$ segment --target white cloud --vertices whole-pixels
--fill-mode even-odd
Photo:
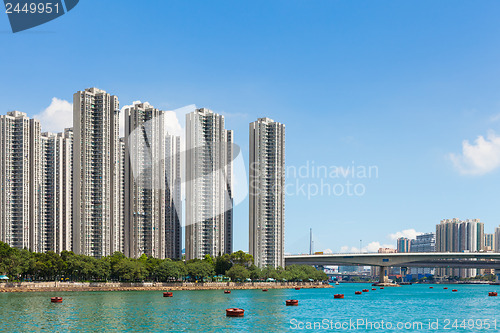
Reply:
[[[342,246],[340,249],[340,253],[361,253],[359,252],[366,253],[372,253],[377,252],[381,248],[390,248],[395,249],[395,246],[391,244],[382,244],[379,242],[377,242],[373,241],[375,242],[370,242],[368,245],[364,246],[361,250],[357,247]]]
[[[62,132],[64,128],[68,128],[73,126],[73,110],[72,103],[65,100],[60,99],[53,97],[50,105],[44,110],[40,113],[34,116],[34,118],[40,120],[42,127],[42,131],[57,132]]]
[[[499,114],[493,115],[490,117],[490,121],[493,122],[499,121],[500,119],[500,112]]]
[[[449,157],[456,169],[461,173],[467,175],[482,175],[492,171],[500,167],[500,137],[491,131],[486,138],[479,135],[472,145],[467,139],[462,142],[462,154],[449,154]]]
[[[424,233],[422,232],[418,232],[414,229],[406,229],[408,230],[399,231],[395,233],[389,235],[389,238],[392,240],[396,240],[399,238],[403,237],[411,239],[415,239],[417,235],[420,235]]]
[[[325,254],[331,254],[334,252],[332,250],[328,248],[329,249],[324,249],[323,252]]]

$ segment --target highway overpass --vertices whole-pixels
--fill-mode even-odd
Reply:
[[[443,253],[435,252],[427,253],[376,253],[332,254],[300,255],[293,255],[285,256],[285,265],[300,264],[328,266],[376,266],[381,267],[380,272],[380,283],[388,283],[387,267],[401,267],[405,268],[410,267],[453,268],[467,268],[494,269],[498,280],[500,275],[500,253],[459,253],[447,252]]]

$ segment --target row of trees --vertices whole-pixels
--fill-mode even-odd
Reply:
[[[54,252],[40,253],[35,253],[25,249],[21,250],[11,247],[7,244],[0,242],[0,273],[6,274],[11,280],[56,281],[62,280],[79,281],[156,281],[164,282],[189,280],[194,281],[200,281],[206,279],[212,279],[216,276],[226,276],[236,281],[273,279],[283,281],[305,281],[310,279],[315,281],[326,280],[328,276],[322,271],[318,271],[314,267],[293,265],[285,268],[267,268],[261,269],[253,265],[253,257],[241,251],[236,252],[230,255],[226,254],[215,258],[208,256],[201,260],[197,259],[186,261],[176,261],[169,259],[162,260],[142,255],[139,259],[127,258],[121,252],[99,259],[82,255],[78,255],[68,251],[62,251],[60,255]]]

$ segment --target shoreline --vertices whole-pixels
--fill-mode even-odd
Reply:
[[[155,291],[212,290],[241,290],[264,289],[289,289],[298,287],[306,289],[327,288],[333,288],[333,286],[319,282],[252,282],[246,283],[224,282],[188,283],[157,283],[153,282],[149,283],[98,283],[44,282],[21,282],[19,283],[4,283],[0,284],[0,293],[29,292],[71,292],[94,291]]]

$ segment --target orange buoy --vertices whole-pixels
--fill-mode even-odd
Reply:
[[[372,288],[372,291],[378,290],[376,288]]]
[[[344,299],[344,294],[335,294],[334,297],[334,299]]]
[[[235,308],[228,308],[230,309],[226,309],[226,316],[231,317],[243,317],[244,315],[244,311],[243,309]]]
[[[295,290],[300,290],[300,287],[295,287]]]
[[[457,289],[453,289],[452,292],[458,292],[458,290]]]
[[[163,297],[173,297],[173,292],[164,292],[163,295]]]
[[[269,290],[267,289],[262,289],[263,292],[267,292]]]
[[[381,290],[385,289],[383,288],[385,287],[380,287]]]
[[[488,296],[498,296],[498,293],[496,292],[490,292],[489,291]]]
[[[363,293],[360,291],[355,291],[355,295],[360,295]]]
[[[361,291],[365,292],[369,292],[369,289],[364,289]]]
[[[51,297],[51,302],[54,303],[62,303],[63,300],[62,297]]]
[[[445,287],[442,289],[446,290],[449,288]]]
[[[430,286],[432,287],[429,287],[429,289],[433,289],[435,287]]]
[[[286,300],[285,302],[286,306],[298,306],[298,300],[293,299],[291,300]]]
[[[232,292],[229,290],[224,290],[225,295],[226,294],[230,294]]]

